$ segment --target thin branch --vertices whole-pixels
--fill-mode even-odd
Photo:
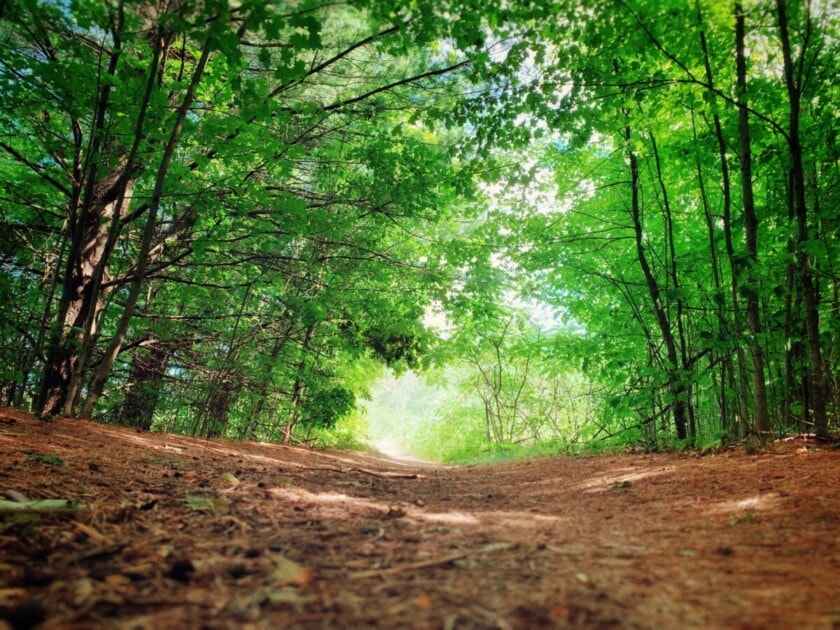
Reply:
[[[319,72],[340,60],[356,50],[383,37],[397,32],[403,25],[398,25],[385,30],[360,40],[347,48],[309,70],[305,76],[298,80],[286,84],[282,84],[270,92],[268,97],[273,98],[283,91],[301,82],[307,78]]]
[[[30,161],[15,149],[4,142],[0,141],[0,148],[4,149],[18,161],[25,165],[40,177],[53,186],[65,194],[69,197],[72,195],[71,191],[65,187],[58,181],[40,169],[37,165]]]
[[[410,77],[405,78],[382,86],[364,94],[335,103],[324,108],[324,111],[335,111],[365,100],[375,95],[403,85],[409,84],[430,77],[443,75],[454,71],[470,63],[470,60],[464,60],[456,64],[447,67],[429,71]]]

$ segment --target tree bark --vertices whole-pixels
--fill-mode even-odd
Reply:
[[[687,342],[683,323],[684,315],[684,305],[680,287],[676,249],[674,239],[673,214],[661,167],[661,162],[658,147],[654,136],[651,131],[649,135],[656,169],[657,179],[662,195],[662,208],[665,227],[665,236],[668,246],[669,263],[666,267],[668,276],[675,295],[676,313],[672,318],[669,314],[669,322],[676,322],[681,375],[685,386],[686,409],[688,416],[688,436],[692,439],[696,438],[696,421],[691,403],[692,391],[692,386],[688,378],[694,368],[689,364]]]
[[[90,417],[109,377],[114,363],[122,347],[140,294],[146,278],[146,271],[153,238],[157,227],[157,215],[163,194],[164,185],[175,150],[178,145],[185,120],[209,58],[212,38],[208,35],[188,86],[162,155],[150,201],[143,233],[128,297],[115,334],[95,372],[83,410],[83,416]]]
[[[67,231],[69,245],[63,273],[61,297],[55,319],[56,325],[50,336],[42,379],[34,404],[35,409],[44,414],[54,414],[62,412],[68,397],[68,390],[77,361],[85,326],[97,326],[102,309],[101,296],[93,291],[92,281],[96,270],[101,264],[107,241],[107,221],[119,212],[120,199],[116,193],[121,171],[112,169],[106,177],[97,177],[98,171],[112,159],[111,151],[107,150],[106,115],[110,101],[110,84],[115,75],[122,52],[120,34],[123,24],[123,5],[120,1],[112,34],[114,40],[104,75],[109,79],[100,86],[91,124],[89,148],[84,169],[78,160],[83,141],[80,125],[74,120],[72,124],[75,147],[77,154],[73,169],[73,184],[68,205]]]
[[[721,331],[726,338],[732,339],[737,359],[737,365],[733,361],[730,376],[734,385],[736,373],[738,386],[733,388],[736,392],[738,415],[741,421],[739,425],[733,427],[739,433],[731,437],[740,437],[749,422],[750,417],[748,396],[749,392],[745,368],[746,358],[741,342],[744,326],[739,294],[740,286],[741,262],[736,254],[732,229],[732,189],[728,158],[728,148],[719,113],[715,111],[712,115],[720,165],[723,201],[722,221],[726,254],[730,269],[732,309],[732,325],[721,319]],[[705,34],[701,27],[699,36],[703,56],[706,81],[714,95],[714,81]],[[698,5],[698,23],[702,24],[702,17]]]
[[[815,433],[822,439],[828,438],[824,376],[824,366],[820,341],[819,291],[813,276],[811,259],[807,249],[809,238],[809,213],[805,189],[805,177],[800,129],[801,109],[801,81],[796,78],[789,30],[785,0],[776,0],[777,17],[783,55],[784,74],[789,101],[789,123],[787,140],[791,163],[792,192],[797,224],[797,239],[796,258],[802,290],[809,365],[808,381]]]
[[[659,285],[650,268],[645,250],[639,195],[639,170],[637,154],[630,148],[629,155],[631,178],[631,203],[630,214],[633,222],[637,256],[653,306],[655,317],[666,347],[668,384],[673,401],[673,416],[678,440],[687,439],[687,414],[686,403],[688,391],[683,379],[680,377],[677,345],[668,316],[665,310]],[[631,129],[628,125],[625,130],[625,139],[629,145],[631,138]]]
[[[169,358],[172,354],[173,346],[154,336],[141,343],[134,356],[130,373],[127,390],[120,414],[121,421],[128,426],[132,426],[142,431],[147,431],[151,428],[156,407],[159,399],[160,391]]]
[[[742,287],[746,297],[747,324],[750,330],[750,349],[753,367],[753,406],[755,430],[760,434],[768,434],[771,428],[767,400],[764,359],[761,343],[762,325],[761,327],[758,282],[758,219],[755,207],[752,177],[752,164],[748,106],[747,101],[745,39],[745,18],[740,1],[735,1],[736,78],[739,122],[739,150],[747,256],[747,280]]]

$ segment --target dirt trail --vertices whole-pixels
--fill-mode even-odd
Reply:
[[[359,627],[482,628],[592,627],[663,628],[840,628],[840,451],[796,441],[773,444],[754,457],[733,451],[706,456],[644,455],[551,458],[489,466],[453,467],[424,465],[353,453],[329,452],[151,434],[81,421],[40,422],[17,410],[0,409],[0,491],[6,500],[64,499],[84,504],[43,511],[0,510],[0,629],[9,628],[355,628]]]

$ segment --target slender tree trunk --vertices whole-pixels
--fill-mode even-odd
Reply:
[[[700,155],[700,147],[697,136],[694,118],[692,113],[693,136],[695,145],[695,160],[700,198],[706,224],[709,243],[709,252],[713,285],[713,299],[717,321],[717,336],[718,340],[729,333],[730,326],[727,320],[721,268],[715,231],[715,222],[707,192]],[[723,352],[718,355],[720,370],[720,378],[718,402],[722,420],[720,428],[724,432],[729,432],[734,423],[730,415],[729,402],[726,395],[725,390],[729,383],[729,376],[734,373],[732,357],[729,352]]]
[[[269,393],[272,386],[271,377],[267,376],[259,385],[259,398],[251,414],[251,419],[244,429],[242,439],[249,439],[255,436],[256,429],[260,422],[261,416],[271,414],[275,406],[269,404]],[[293,324],[289,324],[284,333],[276,338],[269,356],[269,365],[274,364],[280,355],[280,353],[289,340],[294,326]]]
[[[813,276],[811,257],[806,249],[809,238],[809,215],[805,189],[805,177],[800,130],[801,106],[801,77],[796,78],[788,24],[785,0],[776,0],[777,16],[783,55],[785,81],[789,100],[789,111],[788,145],[791,163],[792,188],[797,224],[797,264],[802,290],[809,364],[808,378],[815,433],[822,439],[828,439],[824,370],[820,338],[819,290]]]
[[[214,379],[210,383],[210,393],[206,409],[206,413],[202,436],[210,438],[223,436],[228,425],[230,417],[230,413],[235,397],[241,391],[244,380],[241,374],[224,370],[214,375]]]
[[[132,426],[142,431],[147,431],[151,428],[155,410],[159,401],[160,388],[163,382],[167,364],[172,353],[173,345],[155,337],[151,337],[140,345],[134,356],[126,393],[120,414],[121,420],[126,426]]]
[[[762,326],[761,328],[758,282],[758,219],[755,208],[752,178],[752,164],[748,106],[747,101],[745,41],[745,18],[740,1],[735,1],[735,21],[737,93],[739,120],[739,135],[741,175],[747,255],[747,281],[742,287],[746,297],[747,323],[751,333],[750,348],[753,367],[753,408],[755,419],[755,429],[760,434],[767,435],[771,430],[767,399],[764,359],[761,343]]]
[[[48,335],[55,295],[58,289],[62,265],[68,244],[67,231],[67,221],[57,236],[59,240],[58,251],[52,260],[48,260],[42,284],[49,287],[45,296],[43,310],[39,320],[38,331],[35,342],[31,347],[24,362],[24,366],[19,394],[13,404],[22,407],[25,388],[34,369],[39,356],[46,356],[45,342],[48,338]],[[80,145],[78,144],[81,138],[80,134],[74,133],[74,141],[78,143],[75,148],[74,167],[74,172],[78,172]],[[39,413],[42,409],[33,399],[32,404]],[[77,123],[73,121],[73,127],[74,131],[78,129]]]
[[[840,394],[840,370],[838,370],[838,350],[837,335],[833,334],[834,343],[830,343],[826,346],[824,355],[825,393],[827,412],[829,416],[837,417],[840,406],[838,398]],[[838,271],[836,259],[829,258],[825,261],[826,267],[827,285],[825,293],[830,296],[830,311],[836,317],[840,317],[840,275]],[[822,210],[817,166],[815,164],[813,185],[814,195],[813,205],[822,238],[831,233],[832,227],[831,220],[826,218]]]
[[[639,195],[639,173],[638,160],[634,151],[630,148],[629,155],[631,178],[631,217],[634,228],[637,258],[643,273],[653,307],[656,319],[666,347],[668,383],[672,399],[674,421],[678,440],[687,439],[687,416],[686,405],[687,389],[683,378],[680,378],[677,344],[663,304],[660,288],[650,268],[645,250]],[[631,128],[627,126],[625,132],[625,139],[629,145],[631,138]]]
[[[727,154],[728,148],[720,116],[716,111],[713,115],[715,135],[717,140],[723,198],[722,221],[723,225],[725,248],[730,269],[733,330],[727,325],[722,331],[726,337],[733,339],[737,360],[730,375],[734,382],[736,374],[738,386],[733,388],[736,392],[738,413],[741,419],[737,434],[743,433],[744,428],[749,422],[750,417],[748,396],[749,392],[745,367],[746,359],[741,343],[744,327],[739,294],[741,263],[736,255],[732,230],[732,204],[731,179]],[[714,80],[704,30],[700,29],[700,42],[703,56],[706,79],[710,87],[714,89]],[[698,21],[702,26],[702,19],[698,6]]]
[[[676,315],[668,320],[676,322],[679,357],[679,365],[681,381],[685,383],[685,391],[686,411],[688,415],[688,436],[692,439],[696,438],[696,425],[693,408],[691,403],[692,395],[692,388],[690,376],[693,371],[688,359],[687,341],[684,324],[684,301],[681,293],[673,225],[673,214],[661,167],[661,162],[657,144],[654,136],[651,131],[649,135],[655,163],[657,178],[662,196],[662,207],[665,226],[665,233],[668,249],[668,262],[667,269],[675,297]]]
[[[295,379],[292,387],[288,415],[283,427],[282,438],[282,444],[287,445],[291,444],[294,430],[300,419],[300,408],[303,401],[303,396],[305,392],[306,386],[303,376],[306,365],[306,356],[310,348],[315,334],[316,324],[312,323],[307,326],[301,348],[301,357],[296,367]]]
[[[787,249],[790,261],[787,265],[785,287],[785,309],[784,338],[785,342],[784,369],[785,389],[783,399],[783,418],[787,423],[795,419],[799,430],[804,431],[809,422],[809,408],[807,390],[807,378],[803,378],[802,366],[806,364],[802,344],[801,317],[802,299],[796,260],[796,240],[792,233],[788,238]],[[786,193],[788,211],[788,225],[795,225],[796,220],[792,189],[793,185],[789,175]],[[801,405],[801,411],[793,411],[796,405]]]

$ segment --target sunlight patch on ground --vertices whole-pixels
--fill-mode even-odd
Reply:
[[[741,499],[735,499],[714,503],[708,506],[708,511],[712,513],[728,513],[750,511],[770,510],[779,507],[782,503],[782,497],[776,493],[772,492],[771,493],[761,494]]]
[[[468,513],[456,512],[425,512],[411,510],[410,517],[416,520],[421,520],[425,522],[452,525],[477,525],[481,521],[473,515]]]
[[[94,428],[110,438],[115,438],[151,449],[168,451],[179,454],[200,452],[219,454],[261,462],[305,469],[312,467],[286,459],[283,454],[293,452],[311,458],[318,458],[335,463],[337,473],[342,471],[343,464],[351,469],[357,468],[363,459],[386,467],[391,466],[435,465],[433,463],[416,459],[402,453],[396,454],[382,452],[385,456],[396,459],[385,459],[376,455],[362,452],[354,453],[355,459],[340,456],[334,452],[321,452],[317,450],[263,442],[252,442],[268,454],[263,454],[247,452],[237,449],[235,442],[229,447],[225,446],[223,441],[203,440],[187,436],[167,435],[167,443],[161,444],[159,440],[159,434],[151,433],[128,434],[121,431],[112,431],[105,425],[99,425]],[[71,441],[79,439],[62,433],[55,434]]]
[[[530,512],[514,511],[516,512],[501,511],[481,513],[482,519],[488,524],[502,526],[513,530],[524,527],[533,527],[538,525],[553,524],[568,521],[567,517],[548,514],[539,514]]]
[[[340,508],[346,517],[349,512],[368,511],[377,512],[379,516],[406,517],[414,520],[440,524],[457,525],[476,525],[481,521],[473,515],[459,512],[428,512],[414,508],[398,508],[378,501],[357,497],[335,492],[313,493],[300,488],[274,488],[268,491],[272,497],[283,500],[306,504],[317,504],[326,512],[331,512],[333,516],[340,516],[335,509]]]
[[[591,493],[605,491],[618,486],[629,485],[643,479],[654,477],[673,472],[675,467],[669,466],[654,470],[643,470],[639,471],[634,468],[626,468],[616,469],[608,472],[603,475],[597,476],[578,484],[577,489]]]
[[[396,506],[383,502],[336,492],[313,493],[301,488],[273,488],[268,491],[273,498],[288,502],[317,507],[322,516],[337,518],[347,517],[352,513],[369,512],[371,517],[388,518],[404,518],[414,521],[455,526],[495,525],[513,530],[568,521],[566,517],[522,511],[463,512],[459,511],[436,512],[410,506]]]
[[[353,513],[358,513],[367,511],[387,514],[389,508],[380,502],[336,492],[313,493],[301,488],[272,488],[268,492],[272,498],[303,505],[316,506],[321,508],[322,515],[341,519]]]

